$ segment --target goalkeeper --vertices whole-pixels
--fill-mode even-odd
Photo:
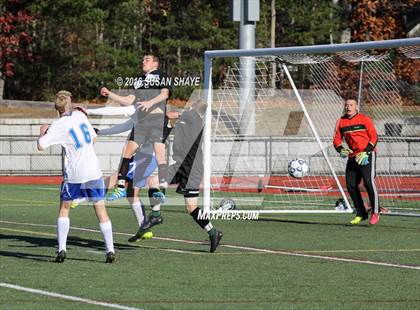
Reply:
[[[375,147],[377,143],[377,132],[371,119],[367,116],[358,112],[358,107],[357,102],[352,96],[345,99],[344,114],[337,122],[334,135],[333,144],[340,156],[344,158],[348,157],[346,168],[346,182],[347,188],[356,209],[356,217],[349,223],[356,225],[362,221],[368,219],[368,213],[364,205],[363,199],[360,192],[359,185],[363,179],[364,185],[368,194],[371,208],[371,213],[370,224],[374,225],[378,223],[380,209],[377,189],[375,184],[376,170],[376,152]],[[343,145],[343,137],[347,145]]]

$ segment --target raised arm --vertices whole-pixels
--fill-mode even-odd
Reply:
[[[88,115],[103,115],[108,116],[119,115],[130,116],[135,113],[135,107],[132,105],[128,106],[118,107],[107,107],[91,109],[87,109],[86,111]]]
[[[132,119],[130,119],[125,122],[114,126],[109,128],[103,129],[98,130],[97,134],[100,136],[109,135],[113,135],[125,132],[130,130],[134,127],[134,123]]]
[[[108,89],[106,87],[102,87],[100,91],[101,95],[109,98],[119,103],[119,104],[127,106],[133,104],[135,97],[134,95],[122,96],[116,94],[112,92]]]

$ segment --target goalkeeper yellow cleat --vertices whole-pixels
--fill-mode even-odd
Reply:
[[[358,225],[361,221],[368,219],[366,217],[358,216],[356,216],[351,222],[350,220],[350,224],[354,225]]]

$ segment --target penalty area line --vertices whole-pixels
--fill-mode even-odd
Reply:
[[[117,304],[104,302],[95,300],[82,298],[74,296],[51,292],[43,290],[35,289],[21,286],[8,283],[0,282],[0,287],[2,287],[27,292],[50,297],[58,298],[75,302],[79,302],[83,303],[96,305],[110,308],[126,310],[141,310],[140,308],[130,307]]]

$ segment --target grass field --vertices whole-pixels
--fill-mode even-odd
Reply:
[[[214,221],[215,226],[224,232],[222,243],[216,253],[210,254],[207,236],[184,211],[182,206],[163,206],[164,224],[154,228],[155,238],[131,244],[126,241],[137,229],[130,207],[113,205],[108,208],[113,224],[118,261],[114,264],[105,264],[102,238],[92,207],[80,206],[72,212],[68,248],[68,259],[62,264],[51,263],[55,256],[55,228],[58,200],[58,186],[34,185],[0,185],[0,272],[0,309],[98,309],[105,307],[124,309],[372,309],[420,309],[420,219],[416,218],[383,216],[376,227],[365,223],[356,227],[346,225],[353,215],[286,215],[262,218],[258,221]],[[93,301],[102,302],[102,305],[93,305]],[[38,290],[29,293],[25,288]]]

